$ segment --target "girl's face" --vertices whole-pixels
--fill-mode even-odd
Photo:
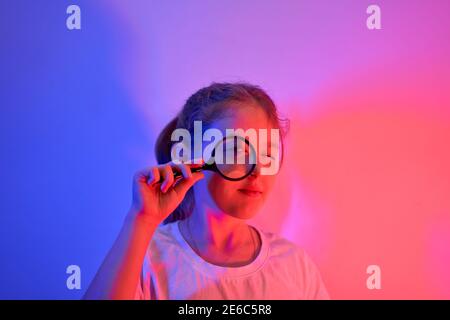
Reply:
[[[228,181],[215,172],[205,171],[205,179],[200,180],[194,187],[196,205],[206,204],[210,208],[218,209],[222,212],[240,219],[247,219],[251,218],[256,214],[263,204],[272,188],[275,181],[275,175],[261,175],[261,166],[266,165],[261,163],[261,157],[270,155],[271,148],[270,129],[275,128],[265,112],[261,107],[252,105],[245,105],[238,108],[232,108],[230,113],[223,118],[212,123],[211,127],[220,130],[225,137],[226,129],[255,129],[257,133],[262,129],[267,129],[267,147],[260,148],[259,137],[257,139],[257,162],[256,167],[252,174],[239,181]]]

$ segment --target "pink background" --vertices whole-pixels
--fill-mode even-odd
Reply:
[[[162,127],[179,109],[186,98],[197,89],[214,81],[249,81],[260,85],[272,95],[284,115],[291,119],[291,131],[288,138],[287,159],[280,175],[276,190],[264,211],[254,220],[255,224],[283,235],[305,248],[319,266],[332,298],[381,299],[450,298],[450,63],[450,1],[322,1],[233,1],[224,3],[200,1],[159,4],[142,1],[124,5],[122,1],[105,1],[105,6],[113,11],[124,46],[117,55],[124,84],[135,103],[143,123],[151,135],[156,135]],[[373,3],[381,7],[382,30],[368,30],[366,26],[366,7]],[[366,269],[371,263],[381,267],[381,290],[368,290]]]
[[[318,266],[333,299],[450,298],[450,0],[274,0],[184,1],[118,0],[0,1],[0,71],[1,91],[0,142],[2,153],[0,160],[0,299],[77,299],[81,297],[119,232],[131,201],[131,179],[136,170],[155,163],[153,149],[156,136],[193,92],[213,81],[246,81],[260,85],[273,97],[282,113],[291,120],[291,130],[287,139],[286,161],[267,206],[252,222],[270,231],[277,232],[306,249]],[[66,267],[74,264],[81,267],[82,285],[81,290],[68,290]],[[81,30],[68,30],[66,9],[72,3],[81,7]],[[372,3],[381,7],[381,30],[368,30],[366,9]],[[368,290],[366,269],[370,264],[381,267],[381,290]]]

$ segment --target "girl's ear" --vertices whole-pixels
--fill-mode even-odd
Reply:
[[[171,148],[171,161],[177,164],[184,163],[190,164],[192,160],[190,146],[188,146],[184,143],[182,142],[178,142],[174,144],[173,144]]]

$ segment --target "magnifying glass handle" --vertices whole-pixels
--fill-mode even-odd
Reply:
[[[173,176],[174,174],[174,179],[176,180],[180,178],[182,178],[183,174],[182,173],[178,171],[174,171]],[[205,169],[204,167],[198,167],[194,168],[191,168],[191,172],[199,172]],[[165,179],[161,176],[158,182],[158,183],[162,183],[164,180]]]

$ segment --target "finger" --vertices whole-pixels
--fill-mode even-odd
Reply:
[[[188,190],[197,182],[205,177],[203,172],[194,172],[190,178],[186,179],[184,179],[174,186],[174,190],[180,198],[184,198],[185,195]]]
[[[203,159],[200,159],[200,163],[196,163],[190,164],[187,165],[191,172],[192,173],[201,171],[202,167],[204,166],[205,162]]]
[[[174,179],[174,183],[172,186],[177,183],[182,179],[179,178],[185,178],[190,176],[190,169],[181,163],[177,163],[170,161],[172,162],[167,163],[171,168],[173,173]]]
[[[142,169],[136,172],[134,176],[135,181],[142,184],[146,184],[150,176],[152,171],[152,167],[147,168],[143,169]]]
[[[174,178],[172,167],[171,168],[170,164],[167,164],[163,166],[161,172],[160,172],[163,178],[163,182],[161,185],[161,191],[164,193],[171,187],[174,182],[175,179]]]
[[[160,173],[157,167],[152,167],[149,173],[148,179],[147,182],[148,185],[151,186],[155,185],[160,179]]]
[[[185,164],[181,163],[179,164],[173,164],[174,167],[180,172],[181,172],[182,176],[186,179],[191,177],[192,175],[191,169]]]

